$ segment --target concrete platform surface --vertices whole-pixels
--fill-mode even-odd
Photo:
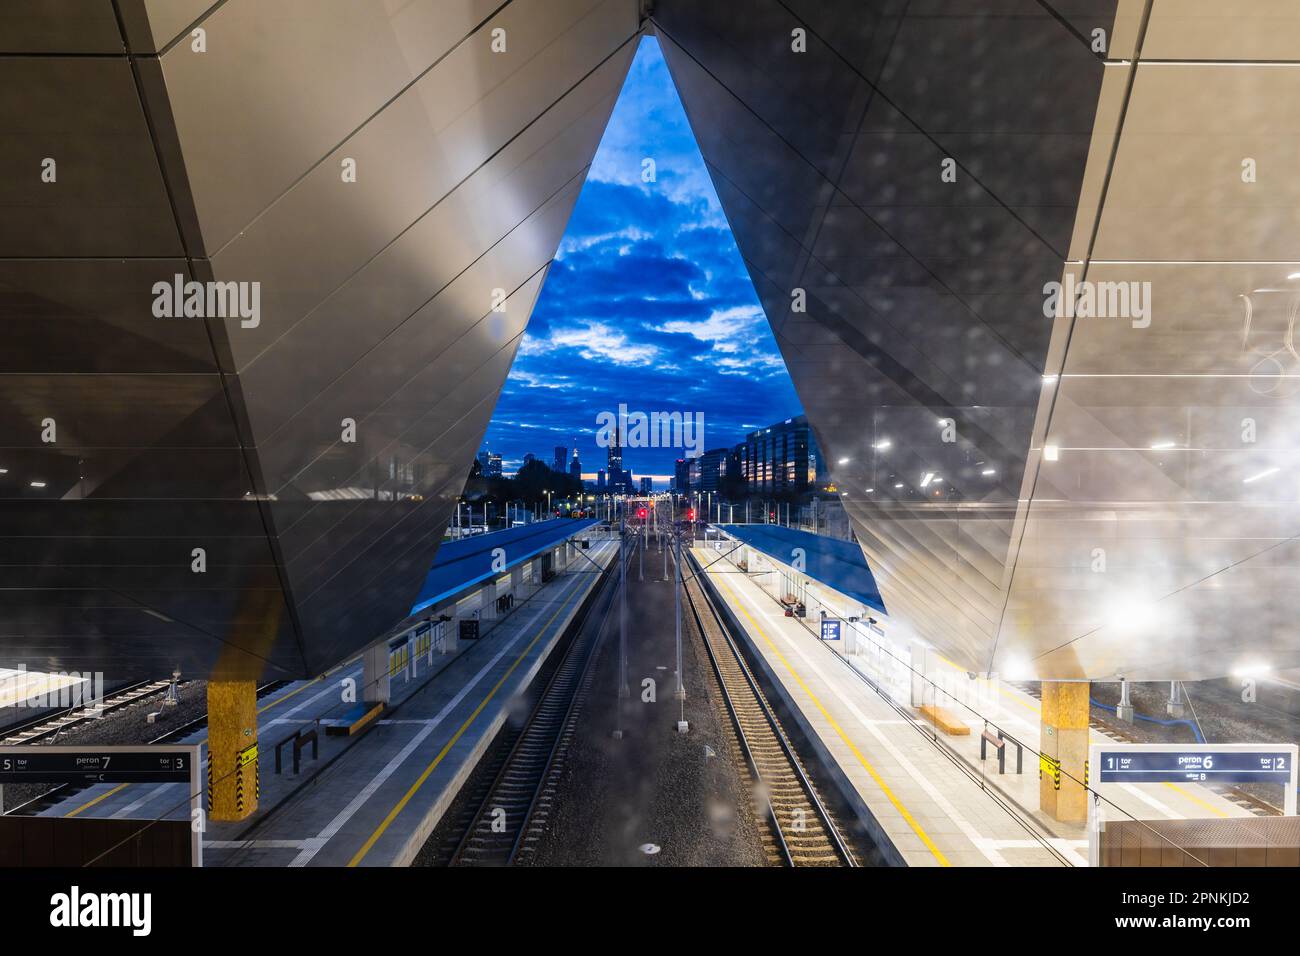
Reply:
[[[314,762],[304,753],[301,776],[290,773],[291,755],[286,747],[283,774],[275,775],[273,745],[296,729],[342,713],[341,682],[348,678],[361,682],[361,661],[355,660],[314,681],[301,681],[280,689],[259,705],[259,814],[237,823],[209,823],[204,838],[204,866],[402,866],[410,862],[506,718],[514,698],[527,686],[617,551],[614,542],[600,541],[578,558],[475,642],[465,642],[453,658],[413,661],[413,675],[394,678],[390,708],[371,730],[355,738],[320,735],[320,757]],[[179,784],[155,785],[96,786],[44,811],[44,815],[133,819],[184,818],[189,816],[187,787]],[[204,745],[207,735],[202,730],[183,742]]]

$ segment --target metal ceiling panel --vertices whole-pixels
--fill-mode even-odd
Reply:
[[[434,555],[632,57],[639,21],[635,0],[515,0],[511,3],[253,2],[170,4],[131,1],[121,8],[135,59],[0,56],[10,94],[0,93],[6,151],[31,158],[33,174],[0,196],[15,212],[0,232],[0,301],[9,347],[0,363],[0,510],[3,514],[0,658],[35,669],[100,669],[113,679],[172,671],[224,676],[317,674],[404,619]],[[155,317],[153,285],[188,279],[259,283],[258,321]],[[40,157],[60,155],[58,188],[40,182]],[[196,52],[183,35],[192,24],[205,30],[206,52]],[[360,423],[356,445],[339,441],[344,416]],[[42,417],[58,419],[58,442],[41,441]],[[358,160],[356,183],[339,175],[343,158]],[[490,51],[496,28],[507,30],[507,51]],[[502,312],[491,310],[495,288],[509,292]],[[195,547],[205,550],[206,571],[190,567]],[[36,99],[13,88],[34,83],[43,90]]]

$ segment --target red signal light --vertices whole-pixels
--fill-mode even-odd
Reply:
[[[647,511],[644,507],[638,510],[638,517],[642,519],[647,518]]]
[[[694,509],[688,509],[687,514],[687,519],[691,521],[695,520],[695,513]]]

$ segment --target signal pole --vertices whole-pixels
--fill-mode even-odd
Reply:
[[[627,621],[626,592],[626,512],[625,507],[620,515],[620,542],[618,555],[620,563],[620,598],[619,621],[620,626],[619,653],[620,682],[619,698],[629,697],[629,686],[627,680],[627,645],[626,641]]]
[[[682,642],[682,621],[681,592],[684,585],[681,563],[681,544],[680,535],[675,534],[676,546],[675,589],[674,587],[676,619],[676,655],[677,697],[684,702],[685,695],[682,671],[683,667]],[[682,720],[684,720],[684,703],[683,704]]]

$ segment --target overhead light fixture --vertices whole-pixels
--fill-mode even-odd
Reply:
[[[1042,376],[1043,384],[1052,384],[1056,382],[1058,378],[1058,376],[1054,374],[1046,374]]]
[[[1293,280],[1300,279],[1300,272],[1292,273],[1287,276],[1288,280]]]
[[[1001,675],[1010,680],[1025,680],[1035,676],[1030,661],[1022,655],[1009,656],[1003,663],[1001,669]]]
[[[1272,670],[1271,666],[1262,662],[1250,662],[1235,667],[1231,672],[1232,676],[1237,677],[1253,677],[1260,676],[1269,672]]]
[[[925,488],[930,484],[934,477],[933,472],[925,472],[920,483],[920,487]]]
[[[985,476],[990,476],[996,473],[995,469],[985,469],[980,473]]]
[[[866,488],[864,493],[872,493],[874,492],[874,488]]]
[[[1122,633],[1136,633],[1150,631],[1160,624],[1163,617],[1162,608],[1152,601],[1140,596],[1126,596],[1115,599],[1111,604],[1107,615],[1108,623]]]
[[[891,440],[886,438],[874,444],[873,447],[877,449],[882,450],[889,448],[892,444]]]
[[[1280,471],[1280,467],[1273,467],[1257,474],[1243,479],[1242,483],[1252,483],[1256,481],[1270,476]]]
[[[29,483],[31,488],[42,488],[46,487],[46,482],[42,481],[33,481]]]
[[[1177,443],[1173,441],[1160,441],[1150,445],[1150,450],[1160,450],[1169,449],[1177,447]]]
[[[845,465],[849,463],[850,459],[846,457],[838,460],[838,465]]]
[[[1059,460],[1059,446],[1052,444],[1048,444],[1044,446],[1043,451],[1045,460],[1050,461],[1055,461]]]
[[[894,485],[895,489],[900,489],[904,487],[903,483],[899,482]]]
[[[6,468],[0,468],[0,475],[3,475],[8,473],[8,469]]]

